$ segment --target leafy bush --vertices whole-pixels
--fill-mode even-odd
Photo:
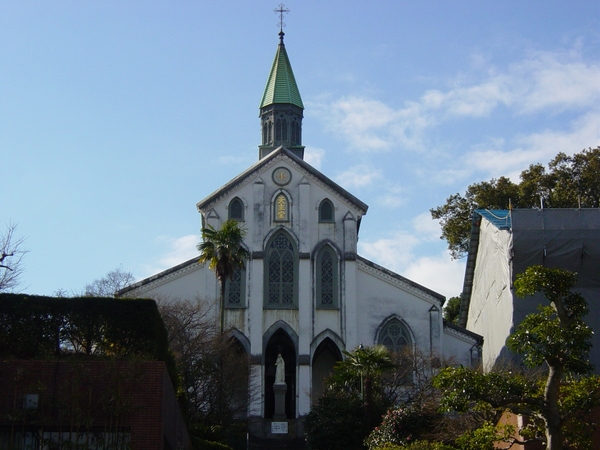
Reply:
[[[406,445],[415,441],[430,424],[433,419],[430,414],[418,409],[409,407],[405,408],[397,407],[387,411],[383,418],[382,423],[371,432],[365,442],[369,450],[375,450],[386,444]]]
[[[408,446],[402,448],[408,450],[456,450],[454,447],[437,442],[421,441],[416,441]]]
[[[423,441],[416,441],[406,446],[387,443],[382,446],[376,448],[375,450],[457,450],[456,448],[442,443],[437,442]]]
[[[465,433],[454,441],[461,450],[495,450],[495,443],[501,441],[510,443],[512,440],[511,438],[515,431],[514,427],[510,425],[503,425],[495,426],[490,422],[485,422],[482,427]]]
[[[369,431],[365,424],[363,404],[357,396],[345,392],[332,389],[328,389],[319,399],[305,419],[305,433],[308,446],[314,450],[355,450],[364,449],[363,442]]]

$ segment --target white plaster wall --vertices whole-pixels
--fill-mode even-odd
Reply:
[[[443,338],[444,342],[443,349],[443,356],[446,362],[452,365],[461,365],[465,367],[471,367],[472,363],[471,356],[471,349],[475,343],[473,339],[467,339],[457,335],[451,331],[445,329]]]
[[[484,369],[491,369],[505,345],[505,341],[511,331],[513,324],[513,295],[511,289],[511,271],[509,257],[512,246],[512,234],[507,230],[500,230],[488,221],[482,218],[480,229],[480,238],[473,283],[474,289],[471,295],[468,316],[467,329],[483,336],[484,338],[482,361]]]
[[[421,351],[429,353],[431,347],[430,336],[430,308],[435,304],[418,297],[412,293],[367,272],[363,267],[359,266],[356,279],[357,305],[357,315],[360,319],[357,323],[357,332],[358,342],[367,345],[375,344],[377,330],[388,317],[395,315],[402,319],[409,328],[415,345]]]

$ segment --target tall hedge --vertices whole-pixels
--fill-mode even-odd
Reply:
[[[147,299],[128,299],[93,297],[58,298],[54,297],[2,293],[0,297],[0,359],[42,359],[58,357],[109,357],[147,359],[165,361],[174,385],[177,379],[173,358],[169,351],[166,330],[154,301]]]

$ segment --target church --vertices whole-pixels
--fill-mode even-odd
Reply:
[[[331,372],[335,363],[344,357],[343,351],[351,351],[360,345],[382,344],[394,351],[408,348],[436,358],[446,358],[466,366],[478,365],[482,341],[479,335],[444,321],[442,315],[444,296],[360,256],[356,251],[361,222],[369,209],[366,204],[304,161],[302,126],[304,107],[281,32],[277,49],[260,105],[261,138],[256,163],[196,204],[202,227],[211,226],[218,230],[227,219],[235,219],[246,231],[244,244],[250,256],[243,270],[238,270],[226,285],[224,305],[219,304],[219,284],[214,272],[195,258],[136,283],[121,291],[120,295],[148,298],[209,299],[216,305],[209,320],[220,321],[223,310],[224,330],[248,354],[251,366],[249,385],[258,387],[260,394],[251,399],[246,415],[252,434],[266,439],[276,433],[287,434],[290,438],[302,436],[302,419],[323,390],[324,380]]]

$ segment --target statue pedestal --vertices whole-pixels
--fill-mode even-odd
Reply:
[[[284,383],[274,383],[273,388],[275,399],[275,406],[273,420],[276,421],[287,420],[287,417],[285,409],[285,400],[287,389],[287,385]]]

